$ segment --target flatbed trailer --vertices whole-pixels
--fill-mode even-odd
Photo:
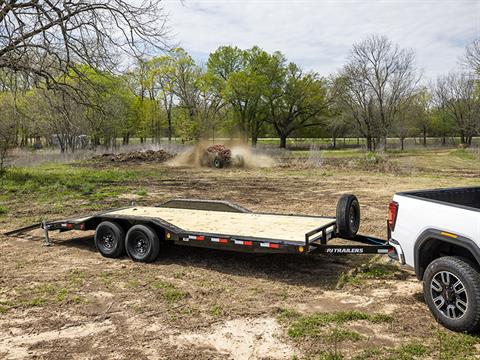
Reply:
[[[110,210],[87,216],[53,221],[44,221],[41,225],[45,235],[45,244],[52,243],[48,232],[76,230],[86,231],[95,229],[95,245],[102,255],[108,257],[120,257],[126,252],[132,260],[146,262],[155,261],[160,251],[160,244],[164,242],[178,245],[254,253],[299,254],[323,253],[330,254],[387,254],[395,251],[386,240],[357,234],[360,218],[360,209],[356,197],[352,195],[343,195],[337,205],[336,217],[278,214],[253,212],[230,202],[207,200],[176,199],[157,206],[133,206]],[[34,225],[6,233],[6,235],[15,236],[39,226]],[[349,240],[341,244],[332,244],[328,242],[336,238]]]

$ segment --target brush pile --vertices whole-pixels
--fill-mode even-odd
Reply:
[[[94,156],[91,160],[98,161],[125,162],[164,162],[172,158],[174,155],[162,149],[154,151],[156,150],[137,151],[126,153],[122,153],[116,154],[108,153]]]

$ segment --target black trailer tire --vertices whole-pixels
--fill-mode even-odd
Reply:
[[[475,265],[465,258],[449,256],[445,256],[432,261],[427,267],[423,277],[423,291],[426,302],[431,312],[438,322],[450,330],[461,332],[477,332],[480,328],[480,274]]]
[[[213,159],[213,166],[218,169],[223,168],[224,166],[224,161],[218,156]]]
[[[125,245],[125,232],[121,226],[114,222],[107,221],[103,221],[96,228],[94,240],[96,248],[100,252],[102,256],[110,258],[118,258],[124,254]]]
[[[337,204],[336,213],[336,219],[337,231],[340,236],[344,238],[350,239],[354,238],[358,231],[360,224],[360,209],[358,200],[355,195],[349,194],[342,195]]]
[[[149,226],[139,224],[130,228],[126,236],[125,247],[127,254],[133,261],[144,262],[153,262],[158,257],[160,249],[160,242],[157,234],[155,230]]]

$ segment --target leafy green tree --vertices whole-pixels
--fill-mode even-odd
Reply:
[[[269,122],[273,125],[280,139],[280,147],[285,149],[287,138],[294,132],[303,128],[320,125],[322,116],[327,115],[329,104],[326,94],[326,85],[325,81],[321,79],[317,73],[304,73],[296,64],[290,63],[287,65],[280,65],[276,67],[279,76],[273,76],[270,86],[269,102],[270,112]]]

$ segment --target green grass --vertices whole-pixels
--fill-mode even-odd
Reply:
[[[210,310],[210,314],[216,317],[221,316],[223,314],[223,310],[221,306],[215,305]]]
[[[335,343],[342,342],[346,341],[357,342],[363,339],[362,335],[355,331],[344,329],[339,329],[335,328],[329,332],[326,337],[327,341],[331,343]]]
[[[138,191],[137,190],[136,195],[140,196],[144,197],[142,196],[147,196],[148,194],[148,192],[144,189],[142,189]]]
[[[324,328],[329,325],[341,325],[353,321],[364,320],[373,323],[382,323],[394,321],[391,316],[382,314],[375,314],[371,315],[363,312],[355,311],[343,311],[331,313],[317,313],[310,315],[302,315],[296,312],[289,310],[283,310],[279,315],[279,321],[288,327],[287,335],[294,340],[299,340],[303,338],[324,336]]]
[[[391,279],[395,277],[400,271],[399,267],[394,264],[382,263],[378,263],[374,258],[374,261],[364,266],[350,270],[349,272],[345,272],[341,274],[337,283],[337,288],[341,288],[347,284],[359,286],[366,280],[371,279]]]
[[[125,187],[121,185],[126,181],[135,181],[138,177],[138,173],[134,171],[115,169],[101,169],[60,164],[53,164],[29,168],[10,168],[0,179],[0,195],[15,197],[22,195],[36,195],[38,200],[59,199],[59,204],[63,203],[66,197],[83,198],[94,200],[100,200],[108,197],[115,196],[125,191]]]
[[[448,332],[441,330],[435,334],[430,336],[423,342],[413,341],[394,348],[382,347],[384,348],[375,347],[367,349],[353,357],[354,360],[365,360],[369,359],[386,360],[406,360],[429,359],[456,360],[472,360],[478,358],[478,347],[480,343],[480,337],[465,334]]]
[[[178,289],[173,285],[167,282],[158,280],[151,283],[151,288],[157,291],[161,291],[163,299],[170,303],[175,303],[184,299],[188,296],[188,293]]]
[[[0,205],[0,216],[6,215],[8,212],[8,208],[2,205]]]
[[[477,159],[474,153],[470,152],[465,149],[457,149],[450,152],[449,155],[457,157],[464,160],[477,160]]]

